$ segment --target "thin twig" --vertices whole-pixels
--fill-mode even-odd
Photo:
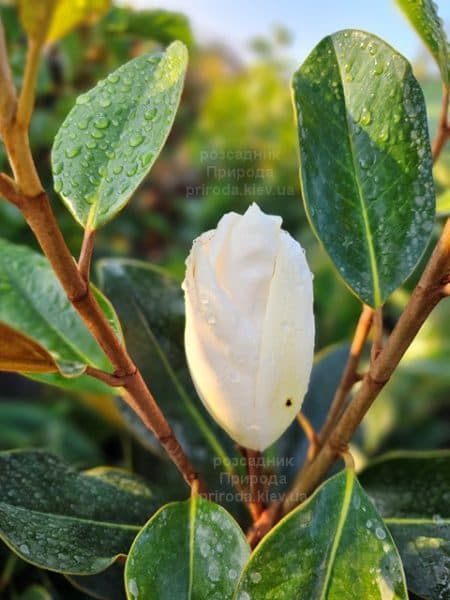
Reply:
[[[301,411],[297,415],[297,420],[300,426],[304,432],[309,444],[307,456],[307,461],[311,462],[315,456],[319,448],[318,441],[318,437],[309,419]]]
[[[439,120],[437,133],[432,146],[432,150],[433,164],[437,160],[445,145],[450,136],[450,125],[448,121],[448,116],[449,98],[450,92],[448,87],[444,84],[443,89],[443,93],[441,111]]]
[[[357,372],[360,359],[369,333],[372,325],[374,310],[367,305],[364,305],[357,325],[355,331],[346,365],[343,374],[336,391],[328,414],[324,424],[318,436],[318,444],[320,448],[334,427],[344,407],[347,398],[353,386],[360,378]]]
[[[108,385],[112,387],[123,387],[126,383],[126,377],[119,377],[112,373],[109,373],[104,371],[88,365],[85,370],[85,374],[97,379]]]
[[[250,492],[250,502],[248,503],[248,507],[254,521],[257,521],[264,509],[261,486],[261,481],[263,458],[261,452],[246,448],[245,453]]]
[[[3,26],[0,19],[0,135],[3,135],[4,130],[8,127],[15,114],[17,101],[16,92],[10,67],[7,52]]]
[[[95,240],[95,230],[89,229],[88,226],[85,230],[82,245],[78,262],[78,269],[83,279],[89,284],[90,278],[90,274],[91,262],[94,248]]]
[[[382,349],[383,341],[383,320],[382,307],[378,307],[374,312],[373,319],[373,340],[371,352],[371,362],[375,361]]]

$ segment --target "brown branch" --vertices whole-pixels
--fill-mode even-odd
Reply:
[[[95,230],[92,230],[87,227],[84,233],[83,241],[78,262],[78,269],[83,279],[89,284],[90,278],[90,274],[91,262],[94,248],[95,238]]]
[[[113,373],[109,373],[104,371],[88,365],[85,370],[85,374],[97,379],[108,385],[112,387],[123,387],[126,383],[126,377],[119,377]]]
[[[373,340],[371,352],[371,362],[375,361],[377,357],[380,353],[382,349],[383,341],[383,320],[382,307],[378,307],[374,312],[373,317]]]
[[[263,498],[262,485],[261,479],[263,468],[262,464],[263,458],[261,452],[252,450],[247,448],[243,448],[246,460],[248,479],[249,477],[250,501],[248,504],[248,508],[254,521],[257,521],[264,509],[262,498]]]
[[[439,120],[437,133],[432,145],[432,152],[433,164],[437,160],[446,143],[450,136],[450,125],[448,121],[448,116],[449,96],[450,92],[448,87],[444,85],[441,111]]]
[[[444,296],[442,282],[450,276],[450,219],[449,219],[420,280],[413,292],[409,301],[386,344],[366,374],[359,389],[316,458],[305,470],[285,499],[282,512],[289,512],[297,503],[297,498],[302,494],[308,494],[317,486],[337,457],[337,449],[346,446],[376,397],[388,381],[406,351],[426,319],[433,309]]]
[[[304,432],[309,444],[307,459],[310,463],[316,455],[319,448],[318,437],[311,423],[304,413],[300,412],[297,415],[297,421]]]
[[[3,26],[0,19],[0,135],[3,135],[3,133],[13,118],[15,113],[17,103],[16,92],[11,71],[9,64]]]
[[[336,391],[327,417],[318,437],[318,444],[320,448],[334,427],[343,409],[346,400],[354,384],[360,379],[357,373],[359,362],[369,333],[372,325],[374,310],[367,305],[364,305],[357,325],[355,331],[348,358],[343,374],[338,387]]]

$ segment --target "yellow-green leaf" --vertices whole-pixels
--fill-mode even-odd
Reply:
[[[56,4],[55,10],[47,36],[48,41],[54,41],[64,36],[73,29],[82,24],[91,24],[100,18],[107,12],[111,5],[111,0],[59,0]]]

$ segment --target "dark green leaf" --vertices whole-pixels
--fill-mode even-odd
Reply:
[[[130,475],[108,469],[80,473],[67,466],[52,455],[37,451],[15,451],[0,453],[0,487],[2,494],[0,505],[0,538],[24,560],[42,568],[74,574],[91,574],[102,571],[114,562],[118,555],[126,554],[141,525],[154,511],[157,505],[157,499],[147,486]]]
[[[411,273],[425,249],[433,227],[435,202],[431,169],[431,155],[425,106],[422,92],[406,60],[380,39],[361,31],[346,30],[324,38],[294,75],[293,83],[300,144],[300,175],[305,206],[314,230],[343,278],[358,297],[373,307],[379,306]]]
[[[99,600],[123,600],[125,596],[124,581],[124,566],[116,562],[103,572],[88,576],[67,576],[67,578],[74,587]]]
[[[203,464],[206,470],[211,470],[213,466],[211,451],[226,465],[230,462],[220,440],[217,428],[194,399],[195,395],[188,373],[183,342],[184,320],[184,303],[180,283],[159,268],[138,261],[109,259],[99,262],[99,275],[102,287],[112,300],[124,326],[124,333],[129,351],[151,389],[185,449],[189,452],[195,464]],[[149,439],[156,450],[159,446],[152,435]]]
[[[55,188],[74,217],[84,227],[96,229],[114,217],[126,204],[137,187],[146,175],[161,151],[173,123],[181,95],[187,63],[187,50],[181,42],[173,42],[164,53],[141,56],[125,64],[88,92],[80,97],[56,136],[52,152],[52,160]]]
[[[231,599],[242,569],[250,554],[248,545],[241,529],[231,516],[220,506],[197,497],[187,501],[169,504],[156,513],[140,533],[131,547],[125,570],[127,597],[131,600],[156,598],[160,600],[194,600]]]
[[[49,591],[48,591],[43,587],[39,585],[31,585],[19,596],[19,600],[52,600],[52,596]]]
[[[239,584],[235,600],[266,600],[271,597],[280,600],[291,600],[295,598],[304,598],[310,600],[361,600],[408,599],[401,562],[391,537],[381,518],[361,487],[352,471],[346,469],[327,481],[303,504],[284,518],[259,544],[245,568]]]
[[[54,404],[50,404],[40,399],[39,401],[7,400],[0,398],[0,451],[15,448],[41,448],[49,451],[72,464],[88,466],[101,462],[101,454],[96,445],[77,424],[75,419],[71,418],[73,414],[72,404],[59,399]],[[84,419],[92,418],[91,412],[78,410]]]
[[[449,81],[450,65],[450,55],[449,48],[445,32],[444,25],[437,12],[437,6],[433,0],[396,0],[396,2],[431,53],[440,69],[442,81],[448,85]]]
[[[12,244],[0,239],[0,322],[25,335],[43,348],[51,355],[61,373],[67,377],[80,376],[88,364],[106,370],[111,367],[103,352],[84,324],[67,298],[65,293],[45,257],[26,247]],[[121,335],[118,320],[108,300],[97,290],[92,289],[106,315],[115,328],[118,335]],[[45,375],[50,381],[57,379],[59,375]]]
[[[431,452],[390,453],[373,462],[361,475],[361,481],[367,491],[374,500],[392,534],[401,554],[406,573],[408,587],[415,593],[425,598],[447,599],[450,588],[450,451],[435,451]]]

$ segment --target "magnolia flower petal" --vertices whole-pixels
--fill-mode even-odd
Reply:
[[[257,419],[254,443],[248,447],[262,451],[277,440],[288,427],[300,409],[307,390],[313,361],[315,328],[314,326],[312,277],[303,250],[298,243],[285,232],[282,232],[277,260],[269,295],[262,335],[258,373],[256,382],[255,413]]]

